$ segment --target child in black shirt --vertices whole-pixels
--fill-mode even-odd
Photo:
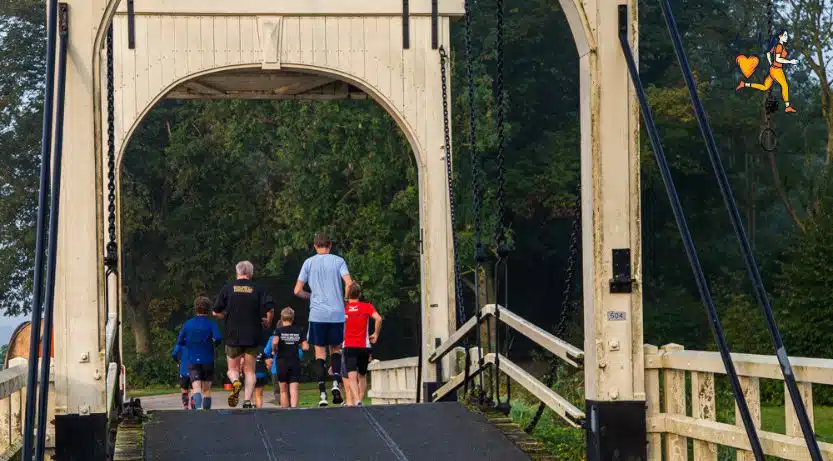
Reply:
[[[306,352],[310,348],[305,338],[304,329],[294,324],[294,309],[287,307],[281,311],[280,323],[275,331],[272,346],[273,355],[277,361],[278,379],[280,387],[281,408],[286,408],[290,407],[294,408],[298,407],[300,375],[301,367],[298,351],[299,347]]]

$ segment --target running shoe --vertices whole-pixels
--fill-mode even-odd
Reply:
[[[338,405],[342,403],[343,399],[340,390],[336,384],[332,389],[333,403],[334,405]]]
[[[245,409],[250,409],[254,408],[254,407],[251,401],[244,401],[242,408]]]
[[[328,402],[327,397],[325,392],[321,392],[320,395],[319,407],[324,407],[328,406]]]
[[[239,400],[239,394],[242,388],[242,384],[238,378],[232,385],[232,390],[228,397],[228,406],[232,408],[237,407]]]

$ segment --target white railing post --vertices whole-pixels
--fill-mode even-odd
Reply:
[[[785,384],[785,412],[786,434],[795,437],[804,437],[799,423],[796,417],[795,410]],[[797,382],[798,387],[801,394],[804,405],[813,428],[815,428],[813,400],[812,383],[804,382]]]
[[[716,417],[714,379],[714,375],[710,373],[698,372],[691,372],[691,379],[692,405],[692,417],[704,420],[715,421]],[[716,444],[694,439],[693,444],[693,451],[694,461],[717,461],[718,457],[717,448]]]
[[[751,377],[741,376],[739,379],[747,405],[755,427],[760,429],[761,423],[760,390],[760,382],[758,377]],[[737,450],[737,461],[755,461],[754,455],[751,451]],[[743,427],[743,424],[737,404],[735,404],[735,415],[736,425]]]
[[[685,370],[663,369],[664,387],[665,413],[671,415],[686,415],[686,397],[685,374]],[[666,434],[666,461],[688,461],[687,438],[671,433]],[[662,347],[663,352],[668,353],[684,350],[683,346],[675,344],[669,344]]]
[[[649,419],[654,416],[659,416],[661,411],[660,404],[660,396],[659,369],[653,368],[647,368],[645,372],[646,404],[646,414]],[[648,461],[662,461],[662,452],[661,433],[649,431],[647,438],[648,446],[647,451],[648,457]],[[648,357],[657,355],[659,351],[658,347],[653,345],[644,345],[644,355],[646,358],[646,364]]]

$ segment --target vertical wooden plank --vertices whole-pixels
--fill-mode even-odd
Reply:
[[[414,124],[414,107],[416,103],[415,98],[416,96],[412,89],[412,80],[414,76],[415,68],[415,45],[412,43],[410,48],[402,51],[402,71],[401,75],[403,91],[402,110],[409,125]],[[411,30],[415,25],[415,21],[413,17],[411,20]]]
[[[148,44],[146,52],[148,59],[148,89],[149,99],[152,101],[163,90],[163,83],[161,58],[167,49],[167,47],[162,41],[162,16],[148,16],[147,39]]]
[[[284,17],[282,21],[281,62],[296,63],[300,63],[300,18],[294,17]]]
[[[350,37],[351,35],[351,23],[350,18],[341,17],[337,19],[338,23],[338,64],[337,68],[342,71],[349,72],[352,55],[352,45]]]
[[[226,21],[226,43],[227,51],[226,64],[231,65],[239,64],[241,61],[240,27],[240,17],[229,17]]]
[[[427,99],[426,91],[429,75],[432,80],[431,84],[440,81],[440,73],[435,74],[429,72],[429,68],[439,68],[436,64],[439,60],[438,52],[431,50],[431,17],[421,17],[413,21],[415,26],[413,32],[416,46],[414,50],[415,54],[414,86],[413,90],[416,98],[415,107],[414,127],[421,146],[433,155],[435,151],[435,146],[429,144],[432,114],[438,115],[435,121],[438,125],[433,126],[442,126],[442,110],[441,99],[435,101]],[[451,111],[453,103],[450,82],[451,76],[449,72],[449,111]],[[497,333],[497,321],[491,318],[489,320],[495,322],[493,332]],[[436,147],[442,146],[444,144],[441,140]],[[436,60],[429,65],[428,59]]]
[[[12,437],[11,441],[13,442],[22,437],[22,423],[25,417],[25,397],[26,393],[25,389],[22,389],[12,394],[10,399],[12,416],[11,420],[12,432]]]
[[[673,414],[686,415],[686,399],[685,370],[664,369],[664,390],[665,412],[669,414]],[[688,457],[687,442],[687,438],[674,434],[667,434],[666,439],[666,461],[687,461]],[[674,344],[670,344],[662,347],[665,353],[683,350],[682,346]]]
[[[192,17],[187,17],[187,38],[188,46],[186,51],[188,62],[186,75],[190,75],[200,71],[202,64],[201,19],[200,18],[191,16]]]
[[[237,19],[233,17],[218,17],[214,19],[213,32],[214,56],[214,67],[221,67],[229,64],[229,52],[227,34],[227,23],[232,20]]]
[[[138,105],[136,99],[137,75],[137,68],[136,70],[138,48],[133,50],[128,49],[126,32],[119,42],[123,66],[124,80],[121,116],[122,128],[123,130],[119,140],[123,141],[127,131],[130,129],[136,114],[136,109]],[[121,18],[124,28],[119,30],[126,31],[127,21],[126,17]]]
[[[189,57],[188,26],[188,17],[177,17],[174,19],[175,23],[175,51],[174,55],[175,75],[178,80],[188,74]]]
[[[392,101],[397,110],[404,113],[403,72],[403,56],[404,52],[401,47],[402,21],[401,17],[389,18],[389,48],[388,63],[391,73],[391,88],[390,93]]]
[[[715,421],[715,402],[714,375],[710,373],[691,372],[692,400],[692,418]],[[718,457],[717,448],[716,444],[698,440],[693,440],[693,451],[694,461],[717,461]]]
[[[150,51],[148,48],[148,16],[137,16],[135,22],[136,32],[136,112],[133,117],[137,117],[148,104],[149,97],[149,59],[148,55]]]
[[[115,141],[117,145],[124,136],[127,128],[124,125],[124,109],[125,87],[126,83],[125,78],[125,55],[124,51],[127,50],[127,38],[126,34],[120,34],[115,31],[126,31],[126,19],[116,17],[113,21],[114,28],[113,41],[113,46],[114,68],[113,73],[114,83],[114,114],[115,118],[114,129]],[[106,93],[107,89],[107,67],[106,59],[107,55],[105,50],[102,56],[104,60],[103,69],[103,82],[102,93],[103,101],[102,108],[104,112],[102,120],[106,123],[108,110]],[[108,136],[109,136],[106,125],[103,129],[103,142],[106,150]],[[106,168],[106,162],[102,162],[102,167]]]
[[[390,50],[391,45],[389,38],[389,18],[377,18],[377,29],[376,38],[378,42],[375,48],[375,54],[374,59],[376,60],[377,72],[377,85],[381,93],[388,99],[390,99],[391,83]]]
[[[368,17],[364,19],[365,37],[365,79],[369,84],[378,89],[379,74],[378,73],[378,54],[377,50],[380,40],[377,34],[377,23],[380,18],[372,17]]]
[[[207,70],[215,67],[215,55],[214,51],[216,47],[214,41],[214,26],[215,18],[212,16],[208,17],[202,17],[200,20],[200,47],[201,53],[200,66],[201,64],[200,70]]]
[[[760,392],[759,378],[741,376],[739,379],[753,422],[756,428],[761,428],[761,423]],[[753,453],[749,451],[737,450],[737,461],[755,461]],[[743,423],[736,403],[735,408],[735,417],[737,426],[743,427]]]
[[[326,63],[328,67],[338,67],[339,51],[341,45],[339,42],[339,19],[333,17],[325,18],[325,37],[326,59]]]
[[[4,453],[8,448],[12,441],[11,407],[11,396],[0,400],[0,453]]]
[[[785,383],[784,386],[786,435],[797,437],[803,437],[801,427],[795,413],[794,407]],[[801,382],[797,382],[798,387],[812,427],[815,428],[813,401],[812,383]]]
[[[241,60],[245,63],[251,63],[258,62],[260,58],[260,54],[255,51],[258,46],[257,43],[257,29],[256,18],[250,17],[245,17],[240,19],[240,32]]]
[[[164,51],[160,55],[161,59],[159,64],[161,73],[162,86],[166,87],[176,80],[176,56],[177,52],[176,41],[176,21],[174,17],[166,15],[162,17],[161,23],[162,33],[161,45]]]
[[[651,417],[660,415],[660,403],[659,369],[645,369],[645,376],[646,400],[646,415],[649,421]],[[662,461],[662,453],[661,434],[656,432],[649,432],[647,437],[648,447],[647,446],[648,461]],[[658,354],[659,350],[657,346],[645,344],[644,351],[645,356]]]
[[[327,32],[326,17],[316,17],[311,20],[312,24],[312,47],[313,65],[320,67],[326,67],[327,63]]]
[[[300,63],[307,64],[313,64],[314,57],[313,52],[314,45],[313,42],[313,22],[316,18],[300,18],[299,26],[300,40]]]
[[[364,32],[365,34],[364,24],[365,18],[361,17],[351,17],[350,22],[351,63],[351,74],[361,79],[365,78],[365,43]]]

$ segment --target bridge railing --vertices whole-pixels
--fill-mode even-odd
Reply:
[[[374,361],[368,367],[372,387],[367,391],[373,405],[383,404],[416,403],[417,381],[419,362],[418,357],[409,357],[401,359],[386,361]]]
[[[23,365],[18,365],[4,370],[0,371],[0,460],[8,460],[13,458],[20,450],[22,446],[22,435],[26,396],[27,367]]]
[[[660,348],[645,344],[645,379],[647,403],[648,450],[650,460],[685,461],[689,459],[687,438],[693,439],[693,461],[716,461],[718,457],[718,445],[737,449],[737,460],[755,460],[735,404],[736,425],[716,422],[716,414],[723,409],[716,408],[715,389],[715,375],[725,374],[723,363],[718,352],[688,351],[679,345],[670,344]],[[757,428],[761,427],[760,379],[784,381],[776,356],[745,354],[731,354],[749,407]],[[784,414],[786,433],[782,434],[761,430],[759,436],[765,454],[788,460],[809,460],[807,448],[788,394],[785,390]],[[790,357],[794,373],[811,422],[813,421],[813,385],[833,385],[833,359]],[[833,444],[818,443],[826,459],[833,459]],[[690,391],[690,404],[687,409],[687,395]],[[664,458],[662,443],[663,438],[665,442]]]

